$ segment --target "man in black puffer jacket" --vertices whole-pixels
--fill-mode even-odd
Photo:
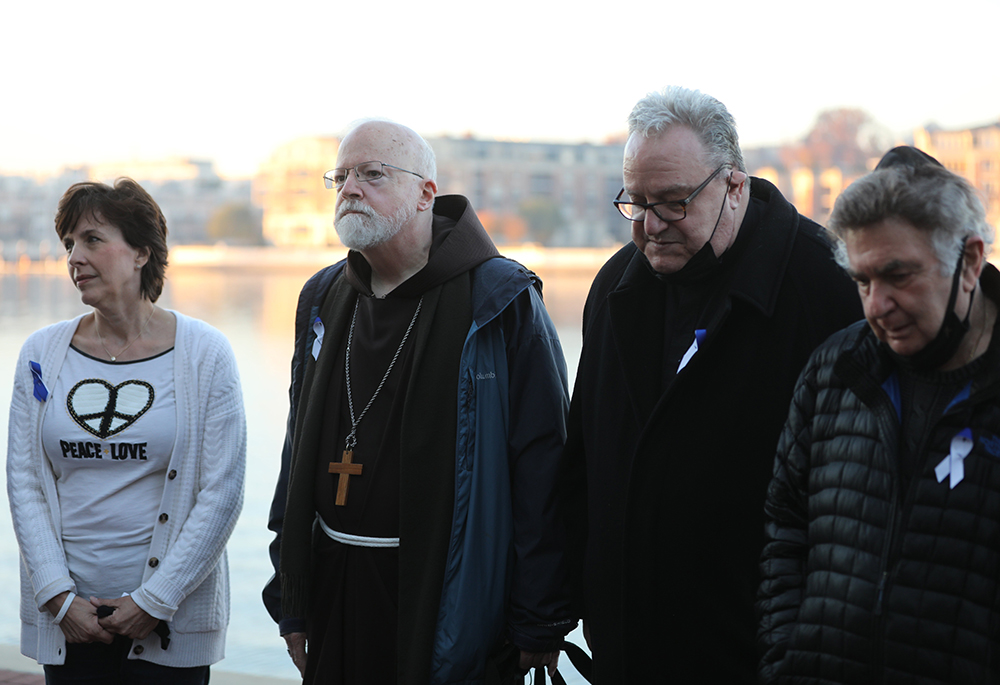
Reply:
[[[853,184],[837,201],[829,226],[841,240],[838,257],[857,283],[867,319],[836,334],[815,352],[800,378],[779,447],[765,508],[767,520],[758,608],[760,616],[761,680],[766,683],[977,683],[1000,682],[1000,336],[995,328],[1000,294],[1000,272],[984,260],[993,235],[972,186],[914,148],[898,148],[888,153],[873,173]]]

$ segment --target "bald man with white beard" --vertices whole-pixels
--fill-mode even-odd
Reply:
[[[269,526],[277,535],[270,549],[276,572],[263,597],[306,683],[445,683],[503,681],[518,667],[556,666],[561,639],[576,624],[570,618],[563,534],[555,515],[554,492],[568,406],[565,364],[555,330],[542,304],[540,281],[522,266],[500,256],[464,196],[437,196],[433,150],[411,129],[386,121],[368,121],[351,130],[341,142],[336,167],[325,175],[327,187],[337,191],[335,229],[350,251],[346,259],[319,272],[307,283],[299,297],[287,436]]]

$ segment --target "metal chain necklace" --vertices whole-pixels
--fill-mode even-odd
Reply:
[[[123,349],[119,351],[117,355],[112,355],[106,346],[99,329],[97,317],[95,312],[95,329],[99,337],[99,339],[104,350],[112,362],[116,362],[117,356],[123,355],[142,335],[145,331],[156,309],[155,305],[154,305],[149,316],[148,317],[137,335],[132,340],[127,343]]]
[[[345,364],[345,372],[348,401],[352,428],[346,440],[346,452],[352,452],[357,443],[356,435],[358,426],[380,392],[396,362],[414,325],[422,306],[422,296],[418,302],[416,309],[403,337],[387,369],[373,395],[359,415],[355,418],[351,387],[350,356],[355,325],[360,298],[359,296],[354,309],[347,344]]]

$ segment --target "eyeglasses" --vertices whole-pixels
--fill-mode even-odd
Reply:
[[[354,171],[358,183],[368,183],[382,179],[386,167],[414,175],[422,179],[425,178],[418,173],[378,161],[368,161],[351,168],[335,168],[325,173],[323,177],[327,189],[335,188],[339,191],[345,184],[351,171]]]
[[[686,208],[697,196],[715,177],[720,171],[732,165],[724,164],[719,167],[687,197],[678,201],[667,201],[651,203],[643,203],[626,200],[620,200],[626,191],[623,187],[613,203],[624,217],[632,221],[643,221],[645,217],[645,210],[650,209],[660,219],[665,222],[677,222],[686,218]]]

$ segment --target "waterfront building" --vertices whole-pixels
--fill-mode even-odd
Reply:
[[[150,193],[163,211],[168,227],[168,243],[173,244],[199,244],[215,242],[217,238],[209,235],[208,228],[217,213],[236,207],[244,208],[256,225],[255,231],[259,243],[260,229],[260,213],[251,206],[251,183],[247,180],[225,180],[219,176],[211,160],[179,157],[173,157],[157,160],[137,160],[100,163],[87,168],[88,180],[111,184],[119,177],[126,176],[136,181]]]
[[[794,154],[791,146],[744,149],[745,163],[750,174],[768,181],[775,185],[788,200],[795,206],[799,213],[825,226],[838,195],[855,180],[874,168],[877,158],[870,158],[864,165],[859,163],[827,166],[817,163],[808,156]]]
[[[253,185],[253,201],[263,211],[262,224],[264,239],[275,246],[298,246],[302,247],[339,246],[340,242],[333,227],[336,193],[325,188],[323,174],[335,166],[340,141],[334,137],[304,137],[280,146],[261,167]]]
[[[427,138],[437,157],[439,190],[442,194],[457,193],[468,197],[495,241],[501,244],[527,241],[548,245],[571,246],[604,246],[629,239],[629,227],[611,203],[622,187],[623,137],[600,144],[497,140],[465,136]]]
[[[71,184],[84,181],[97,181],[111,184],[121,176],[131,177],[149,191],[161,208],[168,223],[168,244],[201,244],[226,238],[208,235],[208,227],[218,223],[219,214],[232,215],[237,208],[244,221],[237,243],[260,242],[260,212],[251,206],[251,185],[249,180],[229,180],[220,178],[209,160],[173,158],[158,161],[130,161],[106,163],[90,166],[68,167],[51,176],[0,175],[0,261],[9,262],[24,258],[32,260],[62,257],[62,248],[54,231],[54,219],[59,199]]]
[[[939,160],[945,167],[967,179],[981,194],[981,198],[986,206],[987,220],[994,227],[1000,226],[1000,121],[991,124],[958,130],[945,130],[932,125],[914,131],[914,145]]]
[[[58,200],[71,184],[88,179],[86,167],[65,169],[54,177],[35,177],[19,175],[0,175],[0,262],[12,262],[23,258],[34,260],[59,257],[64,253],[54,229],[54,218]]]

